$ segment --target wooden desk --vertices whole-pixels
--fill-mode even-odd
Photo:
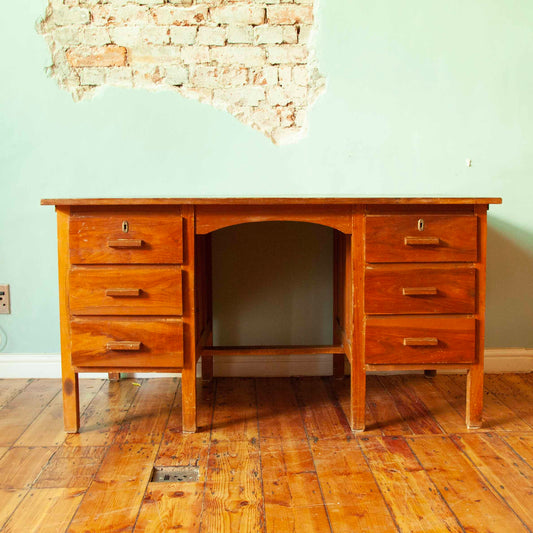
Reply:
[[[203,379],[212,378],[214,355],[334,353],[334,376],[343,377],[345,355],[351,366],[351,429],[364,431],[366,371],[423,369],[429,373],[440,369],[459,368],[468,371],[466,423],[470,429],[482,426],[486,243],[486,215],[489,204],[501,204],[500,198],[342,198],[176,199],[44,199],[41,204],[57,206],[60,307],[64,421],[66,432],[79,431],[78,372],[182,371],[183,431],[196,431],[196,362],[201,358]],[[303,221],[331,227],[334,233],[334,332],[331,346],[288,346],[226,347],[212,346],[211,232],[240,223],[263,221]]]

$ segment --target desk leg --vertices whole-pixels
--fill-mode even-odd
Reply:
[[[350,284],[352,322],[350,330],[352,339],[351,346],[352,353],[351,360],[351,426],[353,431],[365,431],[366,383],[365,352],[364,303],[364,259],[365,214],[362,206],[356,206],[352,218],[352,230],[350,252],[346,254],[350,261],[351,274],[347,280]]]
[[[478,250],[479,256],[476,265],[477,273],[476,278],[478,298],[476,308],[476,363],[468,370],[467,381],[466,424],[469,429],[481,428],[482,422],[483,396],[484,366],[484,352],[485,318],[486,280],[486,245],[487,223],[487,205],[476,205],[475,210],[478,224]]]
[[[79,430],[80,417],[79,412],[79,387],[78,374],[73,371],[69,364],[64,366],[62,363],[62,379],[63,401],[64,428],[67,433],[77,433]]]
[[[186,433],[196,433],[196,367],[197,359],[196,355],[197,345],[197,315],[195,299],[199,279],[196,280],[195,218],[194,206],[182,206],[182,213],[184,228],[184,260],[182,268],[183,277],[182,282],[183,301],[184,345],[184,364],[182,370],[182,430]]]
[[[483,366],[478,364],[472,367],[468,370],[467,381],[467,394],[466,417],[466,424],[469,429],[476,429],[481,428],[482,424],[483,392],[484,373]]]
[[[79,410],[79,390],[78,375],[74,370],[71,363],[71,354],[70,350],[71,342],[70,318],[68,302],[70,261],[69,242],[70,207],[56,206],[57,219],[58,253],[59,296],[61,351],[62,386],[64,426],[65,431],[69,433],[78,433],[80,417]]]
[[[195,433],[197,428],[196,423],[196,379],[195,364],[192,368],[183,368],[182,373],[182,417],[183,433]]]

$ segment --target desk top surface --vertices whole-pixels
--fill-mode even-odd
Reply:
[[[297,196],[280,198],[270,197],[257,198],[251,197],[231,197],[227,198],[217,197],[189,198],[85,198],[63,199],[41,199],[41,205],[76,206],[152,205],[247,205],[251,206],[270,205],[342,205],[353,204],[366,205],[370,204],[397,205],[403,204],[408,205],[424,204],[443,205],[502,204],[502,198],[472,197],[338,197],[310,197]]]

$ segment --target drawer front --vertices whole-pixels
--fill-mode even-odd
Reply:
[[[72,364],[77,367],[100,368],[134,368],[138,369],[169,368],[175,369],[183,367],[183,325],[180,319],[154,319],[150,320],[132,319],[106,318],[90,319],[75,319],[71,321],[72,339]]]
[[[166,264],[179,264],[183,262],[183,238],[182,217],[175,208],[167,209],[158,208],[112,209],[80,209],[72,212],[70,220],[70,256],[72,264],[87,264],[126,263],[149,264],[159,263]]]
[[[75,315],[182,315],[182,284],[181,267],[177,266],[74,266],[70,273],[70,312]]]
[[[392,262],[462,262],[473,262],[477,260],[477,218],[472,215],[366,215],[366,261],[371,263]]]
[[[476,322],[474,318],[431,318],[403,317],[377,318],[367,318],[366,329],[366,364],[380,364],[471,363],[475,362],[475,338]]]
[[[475,269],[470,267],[434,267],[430,266],[420,267],[383,265],[367,267],[365,274],[365,313],[370,314],[425,314],[440,313],[473,314],[475,310],[475,304],[476,278]]]

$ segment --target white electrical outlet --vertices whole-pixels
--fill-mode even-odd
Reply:
[[[10,314],[10,296],[9,285],[0,285],[0,314]]]

